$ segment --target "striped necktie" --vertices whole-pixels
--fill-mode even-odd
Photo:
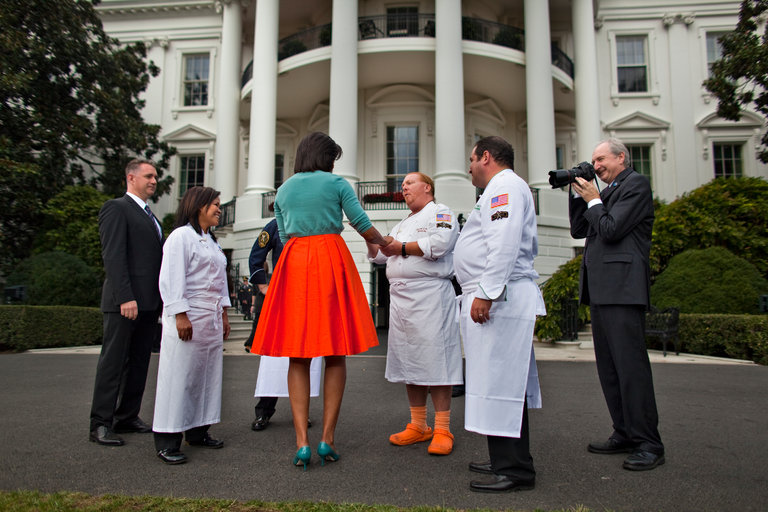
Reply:
[[[162,233],[160,229],[159,224],[156,219],[154,215],[148,205],[145,205],[144,209],[152,221],[152,222],[155,227],[158,237],[158,238],[162,240]]]

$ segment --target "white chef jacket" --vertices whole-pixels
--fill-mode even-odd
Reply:
[[[178,433],[197,427],[220,422],[223,352],[223,308],[230,306],[226,275],[226,258],[220,246],[208,234],[200,235],[189,224],[173,231],[164,244],[159,286],[164,305],[163,316],[163,330],[159,362],[153,428],[155,432]],[[184,342],[178,336],[175,315],[185,311],[193,327],[192,339]]]
[[[387,264],[387,275],[390,285],[390,310],[387,357],[385,376],[390,382],[401,382],[418,385],[450,385],[463,383],[461,346],[457,319],[455,294],[451,281],[453,270],[452,252],[458,235],[458,224],[454,213],[445,205],[430,202],[418,212],[412,214],[395,226],[389,235],[402,242],[417,242],[424,255],[392,256],[388,258],[380,252],[370,261]]]
[[[532,340],[536,315],[545,314],[544,302],[535,279],[539,278],[532,265],[537,252],[537,230],[533,199],[528,185],[509,168],[498,173],[491,179],[467,220],[457,242],[454,253],[455,272],[463,292],[460,315],[466,362],[465,429],[486,435],[520,437],[523,402],[527,397],[529,409],[541,407],[541,398]],[[470,307],[475,297],[494,301],[490,310],[490,320],[481,325],[470,319]]]

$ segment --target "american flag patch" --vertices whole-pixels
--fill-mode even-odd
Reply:
[[[501,194],[503,195],[496,196],[491,199],[491,205],[490,203],[491,208],[494,208],[509,204],[508,203],[508,194]]]
[[[443,221],[444,222],[451,222],[451,215],[449,214],[436,214],[436,221],[439,222]]]

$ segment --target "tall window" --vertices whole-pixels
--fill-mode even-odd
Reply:
[[[387,126],[386,153],[387,185],[387,191],[394,192],[400,191],[401,184],[405,175],[419,170],[419,139],[418,126]]]
[[[648,92],[648,69],[646,45],[647,40],[646,36],[616,36],[617,65],[618,92],[623,93]]]
[[[727,32],[708,32],[706,35],[706,46],[707,58],[708,76],[712,76],[712,65],[714,62],[722,57],[722,46],[718,40],[722,36]]]
[[[389,37],[408,36],[418,36],[418,7],[404,6],[396,7],[387,8],[387,33]]]
[[[204,180],[205,154],[187,155],[179,157],[181,164],[179,186],[179,197],[183,196],[188,189],[195,186],[204,186]]]
[[[565,147],[562,145],[557,145],[555,149],[556,155],[556,169],[564,169],[565,163]]]
[[[743,168],[742,151],[743,145],[738,143],[714,143],[713,148],[714,174],[715,178],[722,177],[741,177]]]
[[[209,54],[199,54],[197,55],[188,55],[184,57],[184,106],[204,106],[208,105],[209,65]]]
[[[652,180],[651,165],[651,158],[650,160],[651,149],[651,145],[626,145],[629,152],[630,164],[638,173],[648,178],[649,182]]]
[[[277,190],[282,184],[284,180],[284,163],[285,155],[282,153],[276,153],[275,156],[274,181],[274,188]]]

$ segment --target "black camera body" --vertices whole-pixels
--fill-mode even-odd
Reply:
[[[553,189],[560,188],[576,181],[576,177],[580,177],[589,182],[594,180],[596,176],[594,168],[590,163],[585,161],[580,163],[571,169],[569,170],[555,170],[549,172],[549,182]]]

